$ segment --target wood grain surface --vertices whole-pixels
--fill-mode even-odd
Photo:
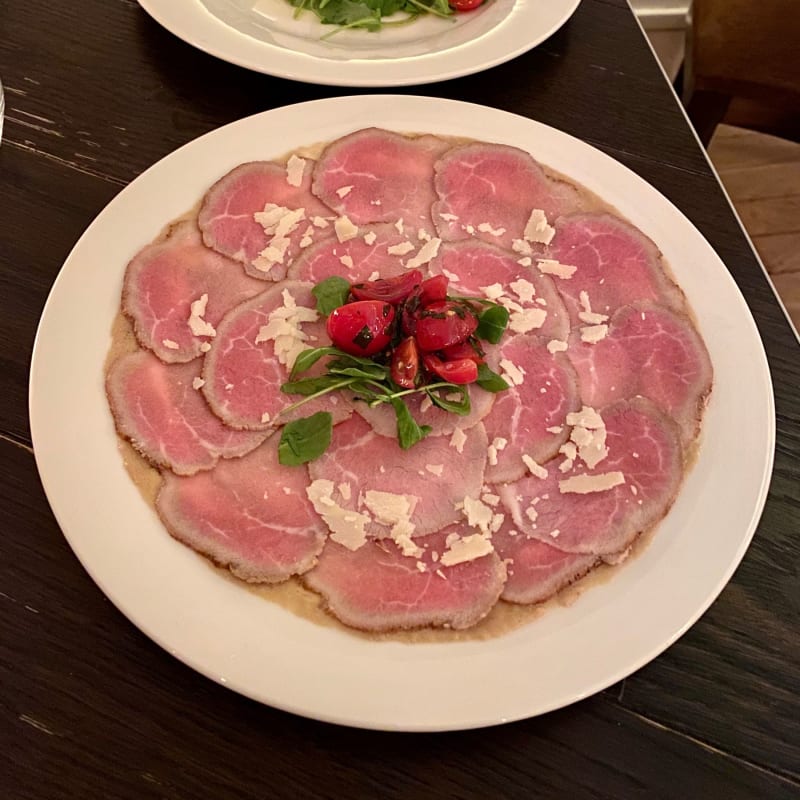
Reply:
[[[719,252],[744,294],[766,345],[775,387],[778,433],[774,476],[766,508],[753,544],[728,587],[701,620],[663,655],[615,687],[562,711],[489,730],[430,735],[379,734],[331,726],[287,715],[237,696],[186,668],[146,638],[107,601],[71,553],[48,507],[35,470],[26,410],[27,374],[37,322],[50,288],[67,253],[91,220],[121,188],[165,154],[208,130],[246,115],[288,103],[357,92],[346,88],[316,87],[249,72],[201,53],[160,28],[132,0],[81,0],[56,4],[32,0],[0,4],[0,73],[6,89],[7,112],[0,164],[0,550],[0,796],[11,800],[306,797],[457,798],[800,798],[799,626],[800,622],[800,348],[734,215],[624,0],[584,0],[570,23],[534,51],[484,73],[443,83],[392,91],[464,99],[529,116],[587,140],[642,175],[688,215]]]

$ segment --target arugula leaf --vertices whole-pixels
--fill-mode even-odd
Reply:
[[[435,405],[443,409],[461,416],[465,416],[469,414],[471,409],[471,405],[469,393],[467,387],[463,385],[449,384],[435,391],[425,390],[428,396]],[[444,392],[448,395],[458,393],[461,397],[457,400],[452,400],[439,396],[439,392]]]
[[[321,358],[328,355],[336,356],[336,360],[330,362],[329,367],[354,365],[358,365],[369,369],[378,366],[371,358],[352,355],[332,346],[317,347],[302,351],[297,357],[290,374],[290,378],[294,378],[297,374],[307,371]]]
[[[391,402],[396,414],[398,440],[401,448],[406,450],[427,436],[432,430],[431,426],[425,425],[420,427],[401,398],[392,398]]]
[[[509,320],[509,313],[507,309],[502,306],[496,305],[488,308],[480,314],[478,326],[475,332],[475,336],[493,344],[497,344],[505,331]]]
[[[313,395],[330,389],[343,388],[350,382],[341,377],[327,374],[322,376],[305,378],[293,381],[288,381],[281,385],[281,391],[288,394]]]
[[[335,309],[345,304],[350,290],[350,282],[338,276],[332,276],[316,284],[311,291],[316,299],[317,311],[321,314],[327,316]],[[343,0],[337,0],[337,5],[342,4]],[[339,24],[343,24],[338,20],[332,20]],[[334,5],[332,2],[327,5]]]
[[[380,381],[388,378],[388,371],[380,365],[375,365],[377,369],[371,369],[364,367],[355,366],[347,367],[336,367],[330,366],[329,371],[331,374]]]
[[[290,375],[290,379],[295,377],[298,374],[307,371],[312,366],[321,358],[327,355],[339,355],[338,348],[327,346],[329,347],[323,347],[307,349],[299,353],[293,365]]]
[[[476,381],[477,385],[489,392],[496,393],[510,388],[508,383],[498,374],[493,371],[485,364],[480,364],[478,367],[478,377]]]
[[[320,456],[327,449],[330,444],[332,433],[332,416],[330,412],[318,412],[310,416],[288,423],[283,428],[278,448],[279,464],[294,466],[306,463]]]

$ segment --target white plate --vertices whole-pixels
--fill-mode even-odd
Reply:
[[[39,328],[31,372],[30,413],[37,462],[47,495],[68,541],[94,580],[130,620],[173,655],[211,678],[264,703],[318,719],[379,729],[436,730],[484,726],[539,714],[586,697],[632,673],[675,641],[708,607],[731,576],[752,536],[766,497],[774,446],[774,409],[768,367],[756,327],[739,292],[720,259],[690,222],[648,183],[596,149],[552,128],[508,113],[454,101],[406,96],[361,96],[317,101],[264,112],[209,133],[158,162],[120,193],[89,227],[69,256],[51,292]],[[704,422],[703,445],[675,504],[650,545],[608,581],[585,592],[573,606],[556,608],[530,624],[494,640],[415,644],[369,641],[339,629],[317,626],[257,596],[210,569],[201,558],[169,537],[124,471],[103,389],[103,368],[126,261],[170,220],[193,206],[211,183],[239,162],[280,156],[298,145],[327,140],[368,125],[472,137],[519,146],[603,196],[660,245],[695,311],[715,368],[715,387]]]
[[[281,77],[320,84],[369,87],[423,84],[471,74],[510,60],[541,43],[563,25],[575,11],[581,0],[489,0],[484,7],[446,19],[427,15],[406,26],[384,28],[377,32],[354,30],[339,32],[324,41],[320,38],[335,28],[322,24],[310,11],[294,19],[294,10],[286,0],[139,0],[140,5],[159,23],[180,38],[206,52],[243,67]]]

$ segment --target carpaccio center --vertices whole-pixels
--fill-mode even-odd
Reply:
[[[245,581],[270,584],[294,579],[319,595],[319,604],[346,625],[373,631],[431,627],[471,628],[503,603],[538,604],[604,563],[621,563],[636,540],[666,515],[679,490],[712,384],[712,367],[681,290],[672,280],[656,245],[589,191],[543,168],[529,153],[504,145],[366,128],[331,142],[315,158],[301,149],[282,160],[242,163],[209,188],[198,213],[176,222],[132,259],[125,272],[121,310],[132,325],[137,348],[112,360],[105,383],[117,430],[161,476],[154,508],[169,533]]]

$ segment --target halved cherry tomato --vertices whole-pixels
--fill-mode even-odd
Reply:
[[[419,369],[419,352],[413,337],[407,337],[395,348],[391,358],[390,369],[391,378],[397,385],[407,389],[413,389]]]
[[[366,300],[350,303],[335,309],[329,316],[327,322],[327,332],[335,346],[348,353],[361,356],[371,356],[386,348],[391,340],[392,326],[395,316],[395,309],[390,303],[374,300]]]
[[[419,348],[423,351],[428,352],[437,351],[449,346],[463,342],[474,332],[478,325],[478,320],[474,313],[463,304],[452,301],[439,301],[425,306],[417,315],[415,334]]]
[[[448,278],[443,275],[437,275],[423,281],[419,289],[420,302],[422,306],[426,306],[433,302],[445,300],[447,296],[448,282]]]
[[[351,293],[357,300],[378,300],[395,304],[402,302],[419,286],[423,283],[421,270],[413,269],[396,277],[363,282],[351,286]]]
[[[443,361],[435,355],[427,353],[423,355],[423,363],[426,369],[446,381],[456,384],[468,384],[477,380],[478,374],[478,365],[472,360],[467,358],[451,361]]]
[[[484,0],[449,0],[450,7],[457,11],[471,11],[483,4]]]
[[[469,359],[474,361],[478,365],[485,363],[481,349],[475,344],[473,344],[473,341],[466,341],[446,347],[441,350],[441,354],[445,361],[453,361],[463,359]]]

